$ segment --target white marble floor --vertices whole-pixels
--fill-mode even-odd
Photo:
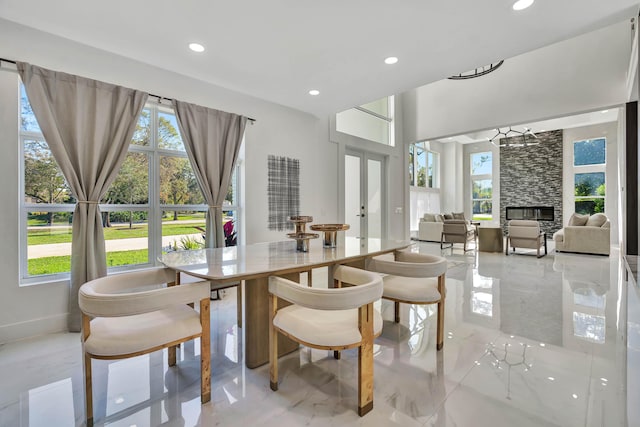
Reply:
[[[623,287],[617,250],[609,257],[550,253],[538,260],[532,252],[507,256],[499,253],[466,253],[456,249],[441,252],[448,258],[445,347],[440,353],[435,350],[435,314],[427,307],[402,305],[401,324],[392,323],[392,305],[383,301],[384,331],[375,344],[375,394],[373,411],[361,419],[356,413],[356,351],[345,351],[341,360],[336,360],[327,352],[303,349],[280,360],[280,390],[270,391],[267,366],[253,370],[245,368],[243,360],[242,330],[235,325],[235,290],[228,291],[224,300],[212,303],[212,402],[201,406],[199,395],[199,345],[190,343],[182,347],[177,367],[167,368],[166,351],[121,361],[94,361],[94,395],[96,424],[114,426],[302,426],[354,425],[379,426],[622,426],[626,425],[625,366],[625,345],[620,328]],[[80,339],[78,334],[55,334],[0,346],[0,426],[71,426],[84,424]],[[440,255],[439,244],[419,243],[414,250]]]

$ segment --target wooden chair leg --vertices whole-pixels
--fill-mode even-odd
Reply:
[[[394,302],[394,319],[395,323],[399,323],[400,321],[400,303],[398,302]]]
[[[208,403],[211,399],[211,372],[210,329],[210,298],[205,298],[200,301],[200,320],[202,327],[202,335],[200,341],[201,346],[200,350],[201,364],[201,403]]]
[[[91,357],[84,353],[84,369],[85,401],[86,421],[87,427],[93,427],[93,410],[92,387],[92,378]]]
[[[176,363],[176,351],[178,347],[176,346],[170,346],[172,347],[168,347],[168,366],[174,366]],[[180,272],[176,272],[175,280],[174,282],[166,283],[168,287],[180,285],[181,281],[181,276]],[[193,306],[193,304],[190,305]]]
[[[364,416],[373,409],[373,390],[374,384],[373,371],[374,367],[373,352],[373,304],[370,303],[358,309],[358,320],[360,332],[362,336],[362,343],[358,350],[358,412],[359,416]]]
[[[83,368],[85,392],[85,407],[87,427],[93,427],[93,409],[92,386],[92,370],[91,359],[89,355],[84,352],[84,343],[90,335],[90,324],[91,320],[90,317],[83,313],[82,316],[82,328],[83,362]]]
[[[177,356],[176,358],[177,350],[178,346],[171,346],[169,347],[168,348],[168,366],[175,366],[176,364]]]
[[[278,348],[277,344],[278,339],[277,332],[273,323],[273,321],[277,311],[277,297],[270,294],[269,297],[269,351],[270,373],[270,388],[274,391],[278,391]]]
[[[243,314],[243,297],[242,288],[244,281],[241,281],[236,288],[237,290],[237,324],[238,328],[242,328],[242,324],[243,320],[242,316]]]
[[[446,293],[445,280],[445,276],[444,274],[438,277],[438,289],[441,296],[440,300],[437,305],[437,350],[439,351],[443,348],[444,340],[444,329],[445,299]]]

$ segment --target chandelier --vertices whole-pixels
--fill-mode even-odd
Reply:
[[[524,128],[524,131],[517,131],[510,126],[504,130],[501,128],[495,128],[496,134],[487,140],[498,148],[507,147],[524,147],[537,145],[540,143],[536,135],[532,132],[530,128]],[[518,139],[511,139],[516,138]]]

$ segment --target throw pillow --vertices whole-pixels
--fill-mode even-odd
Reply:
[[[428,222],[435,222],[435,216],[434,214],[426,213],[423,216],[423,221]]]
[[[445,214],[443,215],[445,220],[447,220],[454,219],[452,214]]]
[[[464,214],[464,212],[457,213],[453,212],[455,213],[452,213],[453,219],[465,220]]]
[[[587,223],[586,221],[586,226],[598,227],[602,227],[605,223],[607,219],[606,215],[601,213],[597,213],[589,217]]]
[[[436,214],[435,217],[435,222],[444,222],[444,218],[442,214]]]
[[[568,226],[584,226],[586,225],[590,215],[586,215],[574,213],[571,217],[568,223]]]

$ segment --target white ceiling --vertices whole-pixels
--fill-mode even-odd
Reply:
[[[518,12],[511,10],[512,0],[398,1],[366,0],[325,0],[313,2],[302,0],[171,1],[167,0],[144,1],[116,0],[97,2],[82,0],[0,0],[0,17],[92,46],[230,89],[317,115],[326,115],[388,95],[402,92],[504,58],[509,58],[638,15],[638,0],[537,0],[531,8]],[[203,54],[196,54],[186,48],[194,40],[208,48]],[[399,62],[391,67],[382,63],[386,56],[399,56]],[[320,89],[320,96],[308,96],[309,89]]]

